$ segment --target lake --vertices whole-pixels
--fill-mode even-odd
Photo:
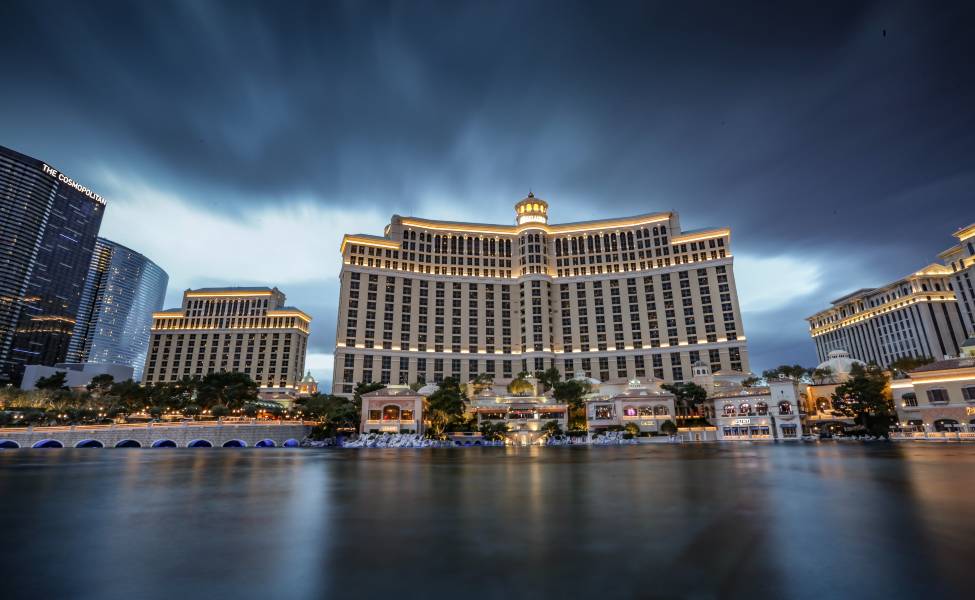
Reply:
[[[908,444],[813,443],[809,444],[520,448],[313,450],[304,449],[0,450],[0,523],[4,598],[112,599],[167,598],[179,599],[428,597],[487,598],[749,597],[804,598],[863,597],[909,598],[941,594],[970,595],[975,548],[975,445],[927,446]]]

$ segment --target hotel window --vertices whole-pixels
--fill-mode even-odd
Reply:
[[[946,404],[949,402],[949,398],[947,390],[938,388],[940,389],[931,389],[926,392],[929,403],[934,404]]]
[[[962,392],[963,398],[967,401],[975,401],[975,386],[962,387]]]

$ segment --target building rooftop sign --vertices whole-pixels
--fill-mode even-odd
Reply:
[[[106,199],[85,186],[83,186],[47,164],[42,164],[42,171],[46,174],[64,183],[89,197],[102,205],[107,205]]]

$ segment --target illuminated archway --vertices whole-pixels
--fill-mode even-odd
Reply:
[[[202,439],[197,439],[199,440],[194,440],[190,442],[187,446],[189,448],[210,448],[214,446],[210,441]]]
[[[122,440],[115,444],[115,448],[140,448],[142,447],[141,443],[136,440],[129,439],[125,440]]]
[[[236,439],[232,439],[234,440],[229,440],[223,443],[221,447],[228,448],[241,448],[246,447],[246,442]]]
[[[46,439],[38,442],[33,445],[32,448],[62,448],[64,447],[63,443],[57,440],[51,439]]]
[[[288,439],[283,443],[283,447],[288,448],[295,448],[300,446],[300,442],[298,440],[294,439]]]
[[[0,449],[17,449],[21,447],[17,442],[10,440],[0,440]]]
[[[174,448],[178,446],[175,441],[167,439],[162,439],[156,441],[152,443],[151,448]]]
[[[269,439],[263,439],[255,444],[255,447],[262,448],[272,448],[276,446],[276,444],[273,440]]]
[[[80,441],[76,445],[75,443],[75,448],[104,448],[104,444],[97,440],[89,439]]]

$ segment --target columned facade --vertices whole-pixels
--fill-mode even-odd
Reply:
[[[819,360],[826,361],[833,350],[846,350],[851,357],[864,362],[873,362],[885,368],[898,359],[908,357],[931,357],[937,359],[957,355],[965,337],[965,331],[951,282],[951,270],[942,265],[932,264],[917,272],[880,288],[862,289],[832,302],[832,307],[807,318],[810,325],[810,334],[816,344]]]

